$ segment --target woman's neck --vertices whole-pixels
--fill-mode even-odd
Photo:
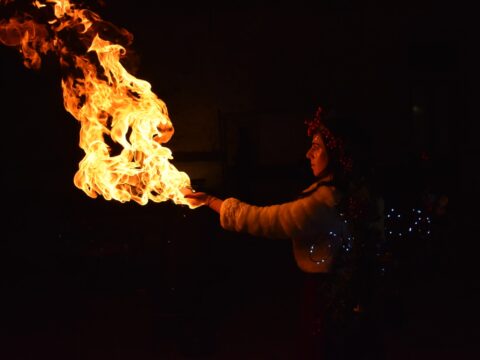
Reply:
[[[317,176],[316,181],[317,183],[324,182],[329,182],[333,180],[333,174],[330,172],[324,172]]]

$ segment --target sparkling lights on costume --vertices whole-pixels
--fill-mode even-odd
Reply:
[[[336,249],[339,248],[343,251],[347,253],[351,251],[353,247],[354,240],[354,236],[350,232],[348,228],[348,222],[345,218],[345,214],[339,213],[340,217],[342,220],[343,226],[341,235],[336,233],[337,232],[331,231],[329,232],[324,239],[327,243],[328,253],[326,254],[320,250],[321,256],[317,256],[316,254],[321,247],[320,243],[323,239],[318,239],[317,241],[312,243],[309,248],[309,254],[310,260],[316,263],[317,265],[325,263],[331,259],[334,254]]]
[[[386,215],[385,224],[385,233],[387,242],[394,241],[399,238],[418,236],[424,237],[431,235],[431,218],[423,210],[414,208],[405,214],[403,214],[398,210],[391,208]]]
[[[388,256],[399,241],[419,240],[430,238],[432,231],[432,221],[427,211],[416,208],[413,208],[408,211],[404,212],[394,208],[390,208],[384,216],[384,225],[383,236],[381,236],[381,241],[375,244],[376,248],[376,257],[380,259]],[[331,231],[322,239],[327,242],[328,253],[319,251],[321,239],[311,244],[309,248],[309,252],[310,260],[317,264],[321,264],[325,263],[331,259],[337,249],[345,254],[352,252],[355,241],[355,237],[349,230],[349,223],[342,212],[340,215],[345,226],[341,234]],[[387,266],[383,261],[379,261],[379,272],[384,275]],[[322,256],[317,256],[318,252]]]

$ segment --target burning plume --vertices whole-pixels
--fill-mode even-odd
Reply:
[[[173,157],[170,149],[163,145],[171,138],[174,132],[165,103],[154,94],[149,83],[133,76],[125,69],[120,60],[126,56],[126,46],[130,44],[133,37],[129,32],[103,20],[95,12],[80,8],[66,0],[37,0],[29,3],[27,10],[6,20],[0,20],[0,40],[3,44],[17,48],[22,55],[26,67],[36,69],[40,68],[42,55],[53,53],[57,55],[63,72],[62,86],[65,109],[79,121],[81,126],[79,146],[84,150],[85,154],[74,177],[74,184],[93,199],[100,195],[109,200],[113,199],[124,202],[132,200],[144,206],[150,200],[157,202],[171,200],[177,204],[191,205],[184,198],[180,189],[190,187],[190,180],[187,174],[178,170],[169,162]],[[0,7],[14,7],[18,1],[12,0],[0,0]]]

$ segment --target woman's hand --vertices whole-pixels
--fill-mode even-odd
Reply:
[[[190,188],[183,188],[182,192],[185,198],[190,205],[191,208],[194,208],[206,205],[215,211],[219,213],[223,202],[224,201],[214,196],[208,194],[204,192],[196,192]]]
[[[197,207],[205,205],[208,205],[208,202],[210,195],[204,192],[196,192],[191,189],[187,188],[181,190],[185,198],[192,207]]]

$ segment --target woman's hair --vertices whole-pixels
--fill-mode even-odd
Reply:
[[[347,117],[338,116],[332,111],[325,111],[322,107],[318,107],[313,118],[306,120],[307,132],[309,136],[320,135],[326,147],[329,160],[328,170],[334,177],[336,183],[341,186],[347,186],[349,182],[354,180],[358,177],[367,175],[365,173],[368,168],[365,163],[366,158],[368,158],[367,151],[368,142],[358,123]]]
[[[370,142],[367,135],[358,122],[349,117],[336,115],[334,111],[325,111],[322,107],[318,107],[313,118],[305,121],[308,135],[313,136],[317,134],[321,136],[326,148],[328,156],[327,172],[333,175],[333,184],[346,195],[343,202],[342,207],[348,217],[353,218],[359,217],[359,215],[367,210],[363,209],[370,202],[364,197],[369,197],[370,191],[369,185],[371,178],[372,169],[370,152],[369,148]]]

